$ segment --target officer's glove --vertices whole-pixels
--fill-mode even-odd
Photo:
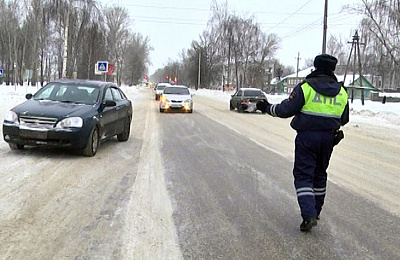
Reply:
[[[256,103],[256,108],[259,110],[263,113],[267,113],[267,111],[269,112],[271,104],[269,103],[267,99],[263,99],[265,100],[261,100]]]
[[[333,146],[336,146],[344,137],[344,132],[341,130],[335,130],[334,133]]]

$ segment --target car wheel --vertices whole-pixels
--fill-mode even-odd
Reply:
[[[243,113],[244,111],[243,107],[241,106],[243,105],[239,105],[238,108],[238,113]]]
[[[164,109],[160,108],[160,113],[163,113],[164,111]]]
[[[192,113],[193,113],[193,109],[191,109],[187,112]]]
[[[89,136],[86,147],[84,148],[82,152],[84,156],[91,157],[93,157],[97,152],[100,142],[99,132],[97,126],[95,126]]]
[[[25,146],[21,144],[9,143],[9,145],[10,149],[15,150],[22,150],[24,147]]]
[[[235,109],[230,102],[230,109],[231,111]]]
[[[118,142],[119,141],[127,141],[129,139],[130,131],[130,125],[131,121],[129,117],[127,117],[124,123],[124,128],[122,133],[117,135]]]

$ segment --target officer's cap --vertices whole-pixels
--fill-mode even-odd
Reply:
[[[323,54],[316,56],[314,60],[314,67],[317,69],[315,70],[333,71],[335,70],[336,66],[338,60],[334,57],[328,54]]]

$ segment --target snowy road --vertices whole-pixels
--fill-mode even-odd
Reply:
[[[345,128],[346,138],[335,150],[331,161],[327,201],[320,222],[310,235],[298,231],[300,220],[291,175],[294,131],[289,128],[289,121],[258,114],[240,114],[229,111],[228,104],[213,101],[206,97],[195,96],[194,114],[172,113],[160,114],[151,90],[126,88],[125,92],[134,101],[134,115],[130,140],[124,144],[112,139],[102,145],[95,158],[85,158],[70,152],[56,149],[27,149],[23,151],[10,151],[6,142],[0,142],[0,259],[249,259],[399,259],[400,203],[400,176],[400,133],[391,129],[376,129],[372,126],[351,124]]]
[[[121,255],[120,249],[124,243],[121,238],[126,210],[137,174],[142,141],[143,130],[142,126],[143,118],[139,114],[132,123],[133,131],[129,141],[125,143],[121,143],[114,139],[104,143],[96,157],[86,158],[68,151],[53,149],[41,149],[35,148],[22,151],[11,151],[3,140],[0,144],[1,165],[0,170],[0,259],[101,259],[105,257],[109,259],[119,259]]]

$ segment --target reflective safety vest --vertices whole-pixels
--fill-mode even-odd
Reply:
[[[304,95],[305,103],[301,111],[301,112],[305,114],[319,116],[336,118],[340,118],[344,110],[348,100],[348,96],[346,91],[342,85],[340,92],[334,97],[326,96],[322,95],[317,92],[307,83],[302,84],[301,87]]]

